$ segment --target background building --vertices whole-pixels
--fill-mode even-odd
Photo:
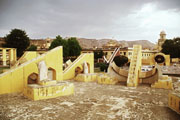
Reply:
[[[162,46],[163,44],[166,40],[166,35],[165,31],[161,31],[160,34],[160,39],[158,41],[158,47],[157,45],[158,48],[159,53],[162,49]]]

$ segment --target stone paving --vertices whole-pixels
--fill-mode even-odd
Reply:
[[[179,75],[180,77],[180,65],[178,64],[179,65],[165,66],[161,66],[162,72],[164,74],[170,74]]]
[[[7,120],[11,119],[16,120],[41,120],[39,119],[48,120],[151,120],[176,120],[180,119],[180,115],[168,108],[168,94],[171,90],[158,89],[154,89],[144,85],[136,88],[132,87],[127,87],[123,85],[101,85],[94,82],[85,83],[83,82],[75,82],[71,81],[75,86],[75,94],[70,96],[60,97],[55,98],[46,100],[32,101],[26,98],[20,93],[0,95],[0,120]],[[177,82],[177,78],[175,81]]]

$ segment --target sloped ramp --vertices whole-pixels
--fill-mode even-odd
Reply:
[[[15,65],[11,67],[14,68],[28,61],[33,59],[34,58],[38,57],[40,55],[35,51],[26,51],[15,64]]]
[[[23,92],[23,89],[27,87],[28,77],[32,74],[34,73],[38,75],[38,69],[37,65],[40,61],[44,60],[48,68],[49,68],[53,69],[54,73],[54,80],[61,81],[59,80],[63,80],[62,69],[63,60],[62,53],[62,46],[55,48],[35,58],[24,63],[1,74],[0,75],[0,94],[10,93],[17,92]]]
[[[116,78],[119,82],[126,82],[127,81],[127,77],[122,75],[121,75],[114,70],[112,64],[110,64],[108,68],[108,72],[109,76]]]
[[[92,53],[84,53],[82,54],[70,65],[63,71],[63,80],[67,80],[72,79],[76,76],[76,68],[78,68],[82,70],[83,72],[83,63],[86,62],[87,62],[88,67],[89,71],[89,73],[94,73],[94,54]]]

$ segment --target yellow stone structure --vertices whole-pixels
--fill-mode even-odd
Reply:
[[[152,59],[151,63],[153,64],[157,64],[156,63],[162,66],[164,65],[169,66],[170,66],[170,55],[166,55],[163,53],[157,53],[153,55],[152,54]]]
[[[175,111],[179,114],[180,114],[180,93],[176,92],[171,92],[173,93],[169,93],[168,96],[168,104],[169,108],[170,108]]]
[[[105,74],[99,74],[97,77],[97,83],[101,84],[114,85],[119,82],[118,81],[115,77],[113,77],[109,76],[111,75]]]
[[[35,52],[26,52],[20,59],[17,63],[15,67],[10,69],[10,70],[0,75],[0,94],[10,93],[17,92],[23,92],[25,96],[33,100],[37,100],[53,98],[55,97],[69,95],[74,93],[74,84],[72,83],[65,82],[61,82],[63,79],[63,72],[62,68],[63,64],[62,51],[62,47],[58,47],[42,55],[39,55]],[[51,73],[51,78],[47,78],[43,80],[40,80],[40,74],[39,72],[44,69],[42,68],[43,69],[38,68],[39,62],[40,64],[43,60],[44,65],[49,69],[46,70],[51,70],[52,74]],[[49,72],[50,71],[46,71],[47,77]]]
[[[24,95],[33,100],[37,100],[46,99],[53,98],[57,97],[62,96],[70,95],[74,93],[74,85],[73,83],[59,82],[58,82],[54,80],[50,81],[44,81],[44,85],[35,84],[31,84],[26,87],[24,91]]]
[[[2,62],[1,65],[4,66],[11,66],[12,65],[16,62],[17,58],[16,53],[16,49],[14,48],[0,48],[0,61]]]
[[[180,62],[180,58],[171,58],[172,63],[176,63]]]
[[[171,78],[165,75],[161,76],[158,80],[158,81],[151,85],[152,88],[158,88],[169,89],[173,89],[173,85],[172,80]]]
[[[74,93],[74,85],[66,82],[62,82],[62,80],[72,79],[73,78],[77,75],[77,80],[88,81],[96,81],[97,75],[92,73],[94,73],[94,54],[92,53],[86,54],[82,54],[72,63],[73,62],[68,62],[68,66],[63,72],[63,62],[62,47],[58,47],[41,55],[36,52],[25,52],[23,56],[21,57],[11,69],[6,72],[2,74],[0,74],[0,94],[19,92],[23,92],[25,96],[33,100],[37,100],[53,98],[59,96],[69,95]],[[43,62],[45,66],[46,65],[48,71],[47,74],[48,78],[43,80],[40,80],[41,70],[37,67]],[[83,66],[84,63],[86,63],[86,71],[84,71]],[[88,74],[78,74],[83,71],[87,73]]]
[[[40,55],[35,51],[26,51],[18,60],[13,67],[16,67],[28,61],[33,59],[34,58],[38,57]]]
[[[82,74],[78,74],[75,78],[76,81],[85,82],[95,82],[97,79],[97,74],[96,73],[92,73],[84,74],[80,73]]]
[[[58,47],[42,55],[35,58],[20,65],[15,68],[10,69],[10,70],[4,73],[0,74],[0,94],[10,93],[19,92],[23,92],[24,89],[27,88],[28,84],[28,79],[30,75],[34,74],[38,75],[38,69],[37,65],[40,61],[44,60],[48,68],[53,70],[54,71],[53,74],[54,78],[53,79],[57,81],[61,81],[63,80],[62,67],[63,62],[62,53],[62,47]]]
[[[88,66],[89,72],[90,73],[94,73],[94,54],[92,53],[84,53],[86,54],[82,54],[74,61],[73,62],[73,63],[68,66],[63,72],[63,80],[69,80],[75,78],[75,77],[78,73],[82,73],[83,71],[83,63],[86,62]]]
[[[135,45],[133,46],[133,50],[130,66],[128,76],[127,82],[127,86],[132,87],[136,87],[138,85],[139,81],[139,75],[138,77],[140,70],[141,72],[141,63],[142,65],[141,61],[142,57],[141,59],[142,55],[141,57],[142,51],[141,53],[142,47],[139,45]]]
[[[173,87],[172,78],[167,75],[162,75],[162,72],[160,68],[160,65],[156,64],[156,65],[158,72],[158,80],[154,82],[156,83],[151,84],[151,87],[154,88],[158,88],[169,89],[173,89]]]

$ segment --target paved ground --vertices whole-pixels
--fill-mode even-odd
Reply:
[[[180,76],[180,64],[176,64],[176,66],[172,65],[173,66],[161,66],[162,72],[164,74],[170,75],[171,74]]]
[[[149,86],[140,86],[136,88],[127,87],[122,85],[101,85],[93,82],[89,83],[77,82],[73,82],[75,85],[75,94],[70,96],[56,98],[52,99],[36,101],[32,101],[26,98],[24,98],[22,94],[12,94],[0,95],[0,120],[6,120],[10,119],[17,120],[68,120],[124,120],[180,120],[180,115],[168,108],[168,94],[169,90],[157,89],[150,88]]]

